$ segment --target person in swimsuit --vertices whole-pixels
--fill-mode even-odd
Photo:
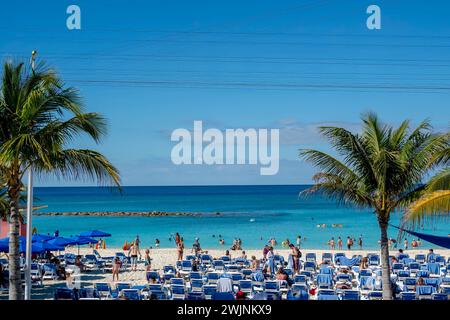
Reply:
[[[114,281],[115,277],[118,282],[119,280],[119,273],[121,265],[121,262],[119,257],[115,257],[113,261],[112,268],[113,281],[112,279],[113,283]]]
[[[137,269],[137,265],[138,255],[140,255],[139,246],[135,243],[137,242],[133,242],[130,248],[129,252],[131,259],[131,271],[136,271]]]
[[[180,237],[179,241],[177,243],[178,261],[182,261],[183,259],[183,255],[184,247],[183,238]]]

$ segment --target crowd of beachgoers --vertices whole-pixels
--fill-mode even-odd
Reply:
[[[46,295],[34,297],[65,299],[257,299],[322,299],[382,299],[380,255],[373,251],[362,250],[362,236],[358,241],[359,250],[347,245],[347,250],[337,249],[329,242],[329,250],[302,250],[302,237],[297,237],[295,244],[286,239],[279,244],[275,238],[270,238],[261,250],[244,250],[241,238],[235,238],[227,250],[209,250],[202,248],[199,238],[195,238],[191,248],[186,250],[183,237],[178,232],[172,236],[176,248],[169,249],[154,247],[144,247],[138,235],[121,248],[106,248],[106,242],[102,238],[86,247],[66,247],[64,254],[47,251],[34,257],[32,268],[33,293],[45,291]],[[395,249],[390,258],[392,287],[398,299],[416,299],[420,298],[443,299],[450,295],[450,250],[421,250],[414,246],[410,250],[405,242],[405,248]],[[8,255],[0,258],[1,292],[7,293]],[[22,268],[25,263],[25,256],[21,254]]]

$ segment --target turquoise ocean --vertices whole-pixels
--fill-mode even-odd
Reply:
[[[132,241],[137,234],[145,247],[153,246],[157,237],[161,242],[161,247],[174,247],[174,243],[170,239],[172,234],[179,232],[184,238],[186,246],[190,247],[195,237],[199,237],[203,248],[216,248],[229,247],[234,238],[241,238],[244,250],[260,248],[273,236],[280,242],[287,238],[294,243],[298,234],[305,238],[302,248],[326,249],[328,239],[341,237],[345,240],[349,236],[356,238],[362,235],[364,249],[374,249],[378,247],[379,231],[375,216],[372,211],[342,206],[336,202],[319,196],[299,197],[299,192],[309,187],[302,185],[271,186],[203,186],[123,187],[122,194],[109,188],[95,187],[47,187],[35,188],[35,204],[48,206],[40,212],[99,211],[161,211],[202,213],[201,216],[133,217],[59,216],[35,216],[33,223],[40,233],[51,234],[58,229],[61,236],[70,236],[86,230],[97,229],[111,233],[112,237],[105,239],[108,246],[122,246],[125,241]],[[443,223],[421,228],[421,232],[446,235],[450,232],[450,223]],[[392,215],[391,224],[398,225],[400,212]],[[397,238],[397,230],[390,227],[389,236]],[[218,241],[219,235],[225,239],[225,246],[221,246]],[[342,224],[342,228],[332,228],[332,224]],[[326,224],[327,228],[317,228],[317,224]]]

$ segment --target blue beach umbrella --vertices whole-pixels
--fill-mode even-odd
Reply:
[[[98,230],[90,230],[92,231],[88,231],[80,233],[79,236],[84,237],[94,237],[92,238],[99,237],[110,237],[111,235],[111,234]]]
[[[35,242],[33,243],[32,244],[32,253],[41,253],[45,251],[51,251],[64,250],[64,248],[60,246],[53,245],[46,242]],[[0,251],[5,252],[9,252],[9,238],[2,238],[4,239],[0,239]],[[19,252],[26,252],[26,238],[20,235],[19,240]]]
[[[73,240],[73,239],[66,238],[62,237],[57,237],[51,240],[47,241],[48,243],[57,246],[64,247],[68,245],[71,245],[76,244]]]
[[[55,237],[47,235],[41,234],[34,234],[32,237],[32,242],[48,241],[54,239]]]
[[[50,244],[47,242],[41,241],[43,242],[36,242],[32,243],[32,252],[35,253],[41,253],[47,251],[63,251],[64,249],[64,247]]]
[[[77,244],[78,246],[78,255],[79,253],[79,247],[80,245],[93,244],[98,242],[97,240],[92,238],[80,236],[69,237],[73,242],[73,244]]]
[[[79,235],[77,236],[69,237],[68,239],[72,240],[73,244],[82,245],[89,244],[93,244],[98,242],[97,240],[89,237],[83,236],[79,236]]]

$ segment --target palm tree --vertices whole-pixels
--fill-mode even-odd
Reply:
[[[402,223],[404,225],[410,225],[414,228],[418,225],[422,224],[424,220],[431,220],[429,221],[448,219],[450,212],[450,148],[447,148],[435,157],[430,165],[440,165],[444,166],[435,176],[431,178],[424,188],[424,191],[421,197],[410,205],[405,212]]]
[[[9,269],[9,298],[13,300],[22,299],[22,295],[19,260],[19,200],[21,189],[21,180],[24,174],[31,166],[36,174],[52,174],[61,178],[88,178],[96,179],[99,183],[120,185],[120,178],[117,170],[101,153],[87,149],[74,149],[67,146],[83,133],[98,143],[106,131],[106,122],[98,113],[85,113],[78,93],[73,87],[66,88],[58,75],[43,64],[39,64],[35,70],[30,71],[21,63],[6,62],[3,69],[2,82],[0,90],[0,165],[4,170],[9,207],[10,235],[9,250],[10,254]]]
[[[314,176],[314,185],[302,194],[307,194],[317,192],[338,200],[338,202],[355,206],[361,208],[370,208],[374,210],[380,230],[382,273],[383,299],[390,300],[392,296],[390,277],[388,239],[388,225],[391,213],[406,206],[418,198],[424,188],[421,181],[428,171],[434,155],[442,151],[448,142],[448,135],[432,133],[432,128],[428,121],[423,121],[415,130],[410,130],[409,121],[405,121],[397,128],[381,123],[375,114],[369,113],[362,117],[362,132],[358,134],[339,127],[320,127],[320,131],[331,144],[337,153],[337,157],[315,150],[300,150],[300,156],[322,170]]]

